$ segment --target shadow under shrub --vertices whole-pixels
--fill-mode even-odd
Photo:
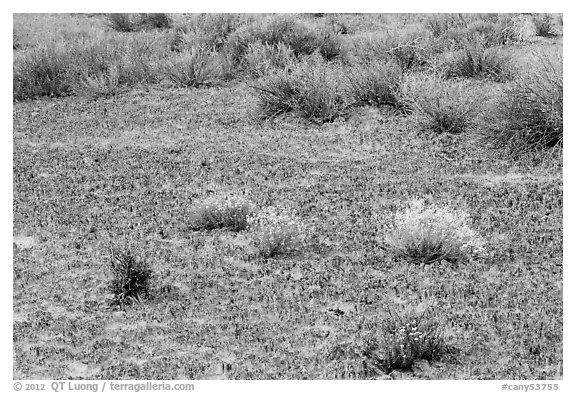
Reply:
[[[540,63],[538,69],[515,80],[511,86],[505,90],[503,95],[493,103],[490,109],[482,118],[479,134],[481,143],[506,150],[514,157],[518,157],[529,151],[541,151],[557,147],[562,147],[563,139],[563,71],[561,54],[555,59],[547,55],[540,54],[536,56]]]

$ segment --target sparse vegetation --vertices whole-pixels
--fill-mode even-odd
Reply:
[[[429,379],[556,380],[563,378],[563,174],[562,159],[563,97],[561,17],[552,17],[559,36],[536,38],[528,15],[326,14],[315,19],[312,15],[166,14],[173,23],[140,23],[146,14],[127,14],[132,32],[111,29],[108,14],[14,14],[13,139],[13,379],[127,379]],[[514,77],[511,81],[499,73],[500,58],[514,58]],[[450,76],[445,72],[453,59],[463,59]]]

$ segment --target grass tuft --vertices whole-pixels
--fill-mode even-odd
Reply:
[[[422,83],[417,83],[410,87],[413,91],[415,105],[420,120],[420,124],[423,130],[428,131],[438,134],[458,134],[463,133],[469,130],[476,124],[476,120],[481,110],[482,95],[478,95],[474,90],[470,83],[462,82],[453,83],[450,81],[438,80],[433,78]]]
[[[113,274],[113,278],[110,284],[110,289],[114,297],[113,304],[122,306],[140,302],[149,295],[150,289],[150,281],[152,277],[152,271],[148,263],[135,257],[132,251],[123,250],[111,248],[111,258],[109,267]]]
[[[394,62],[378,62],[364,65],[359,64],[351,67],[347,73],[347,89],[348,93],[352,98],[355,105],[366,105],[378,107],[388,107],[398,111],[403,114],[410,113],[412,110],[402,95],[402,87],[404,80],[404,75],[400,66]]]
[[[536,58],[539,62],[537,69],[518,78],[494,104],[482,119],[482,127],[479,132],[482,143],[507,150],[513,157],[518,157],[530,151],[541,151],[563,145],[563,82],[562,57],[555,59],[547,55],[537,54]]]
[[[178,87],[195,87],[212,85],[220,77],[220,58],[217,53],[202,47],[194,47],[186,51],[169,58],[164,65],[164,73],[168,80],[174,85]]]
[[[108,19],[109,25],[113,30],[120,32],[133,32],[137,30],[137,25],[135,19],[135,14],[117,13],[113,13],[108,15]]]
[[[515,74],[511,57],[497,48],[489,48],[479,35],[467,43],[464,48],[458,51],[449,53],[443,60],[439,66],[441,74],[447,78],[476,78],[504,82],[511,80]]]
[[[330,122],[345,115],[351,104],[350,100],[346,99],[342,82],[341,69],[322,62],[311,61],[300,64],[296,69],[279,72],[266,78],[258,85],[254,87],[258,94],[260,112],[264,118],[271,118],[284,114],[293,112],[302,118],[319,123]]]

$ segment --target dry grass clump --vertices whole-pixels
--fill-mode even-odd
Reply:
[[[347,91],[355,105],[366,105],[378,107],[388,107],[405,114],[411,112],[411,109],[404,97],[402,93],[402,87],[405,78],[401,68],[396,62],[374,62],[367,64],[357,64],[351,67],[346,74],[347,82]]]
[[[554,37],[558,35],[558,33],[555,27],[553,17],[549,14],[538,14],[531,17],[534,24],[536,36],[545,37]]]
[[[281,71],[264,79],[260,84],[254,87],[257,92],[260,112],[263,117],[270,118],[280,115],[293,112],[303,118],[320,123],[332,121],[345,115],[347,109],[351,104],[350,100],[346,99],[343,83],[342,68],[329,65],[320,61],[308,61],[300,64],[293,71]]]
[[[410,81],[408,89],[410,90],[409,94],[413,96],[414,106],[418,115],[422,129],[438,134],[459,134],[468,131],[474,127],[482,107],[483,95],[478,93],[468,81],[448,81],[435,78],[428,78],[424,80]]]
[[[282,43],[273,45],[256,42],[248,46],[248,50],[246,54],[246,69],[254,76],[259,77],[269,75],[273,72],[279,70],[286,70],[287,68],[295,65],[296,59],[291,48]]]
[[[75,60],[69,46],[62,44],[51,43],[33,49],[14,62],[13,77],[13,99],[20,100],[42,96],[47,96],[56,97],[68,94],[72,91],[71,66]]]
[[[496,46],[512,44],[523,40],[524,36],[524,22],[520,16],[512,14],[433,14],[426,17],[424,24],[441,45],[447,50],[453,50],[462,49],[474,36],[480,36],[487,46]]]
[[[110,27],[114,30],[120,32],[134,32],[152,28],[170,28],[173,24],[171,17],[164,13],[148,13],[138,14],[116,13],[112,13],[107,16]]]
[[[427,205],[423,199],[413,198],[403,211],[397,212],[392,219],[392,224],[382,223],[388,230],[385,239],[386,244],[400,257],[415,263],[432,263],[444,260],[450,262],[467,261],[473,258],[484,256],[484,241],[480,235],[470,227],[470,217],[465,211],[453,209],[447,205]]]
[[[248,228],[248,218],[256,209],[255,204],[245,197],[233,195],[224,194],[222,195],[216,195],[196,203],[192,210],[191,221],[191,226],[193,230],[201,230],[228,229],[237,232]]]
[[[302,248],[309,236],[310,229],[298,218],[293,210],[286,208],[276,207],[272,206],[264,209],[248,218],[249,229],[256,246],[263,257],[268,258],[280,255],[284,255],[292,253]]]
[[[511,86],[505,90],[503,95],[493,103],[490,110],[483,116],[480,131],[480,138],[482,143],[498,148],[506,149],[512,156],[518,157],[529,151],[541,151],[563,146],[563,70],[561,53],[555,58],[549,55],[537,54],[535,58],[540,62],[539,66],[534,70],[517,78]]]
[[[429,32],[421,27],[419,28],[397,30],[352,36],[347,51],[360,62],[367,64],[384,61],[396,61],[401,68],[403,72],[410,70],[426,67],[429,63],[431,59],[438,51],[437,45],[433,41]]]
[[[158,83],[162,77],[157,66],[163,50],[149,36],[142,35],[101,38],[63,42],[55,42],[40,46],[22,54],[14,63],[14,79],[13,96],[15,100],[20,100],[44,96],[56,97],[71,94],[107,95],[116,93],[127,87],[134,86],[141,83]]]
[[[491,80],[498,82],[505,82],[512,79],[515,73],[511,56],[505,53],[498,48],[488,47],[481,36],[475,36],[471,41],[467,42],[463,49],[454,52],[450,52],[443,57],[437,65],[439,71],[445,78],[475,78]]]
[[[216,52],[205,47],[192,47],[187,50],[167,59],[163,66],[164,74],[170,83],[178,87],[191,87],[210,86],[220,79],[221,73],[221,56]]]
[[[297,59],[317,51],[325,60],[332,60],[341,55],[341,45],[337,35],[328,28],[317,30],[289,15],[272,15],[240,28],[230,35],[223,49],[240,70],[245,64],[249,46],[257,42],[273,46],[283,44],[290,48]]]

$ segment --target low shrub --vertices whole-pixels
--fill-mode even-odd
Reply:
[[[152,270],[149,265],[145,260],[135,257],[133,252],[129,250],[122,250],[111,247],[111,259],[109,265],[113,278],[109,287],[114,297],[113,301],[113,305],[121,306],[140,302],[144,299],[149,296],[150,288],[150,281],[152,277]]]
[[[344,116],[352,103],[346,96],[342,82],[343,78],[342,69],[321,62],[310,61],[301,64],[292,71],[281,71],[266,78],[254,87],[257,93],[261,115],[265,118],[270,118],[292,112],[305,119],[320,123],[329,122]]]
[[[249,229],[255,244],[259,251],[260,255],[266,258],[293,253],[303,247],[308,236],[309,229],[295,214],[292,210],[286,208],[268,207],[253,215],[248,217]]]
[[[228,229],[237,232],[248,228],[248,218],[256,209],[255,205],[248,199],[242,196],[228,195],[217,195],[196,203],[192,210],[191,223],[191,229],[196,230]]]
[[[518,157],[529,151],[541,151],[556,147],[561,147],[563,142],[563,71],[561,54],[557,58],[547,55],[540,54],[535,56],[540,65],[534,70],[516,79],[510,87],[505,90],[503,95],[493,103],[490,109],[482,118],[480,132],[480,143],[507,150],[514,157]]]
[[[353,98],[354,105],[366,105],[378,107],[388,107],[405,114],[412,110],[402,95],[402,85],[404,81],[404,76],[401,68],[397,63],[391,62],[375,62],[367,64],[358,64],[350,68],[346,74],[348,94]]]
[[[484,241],[480,235],[470,227],[470,219],[467,213],[461,210],[456,210],[447,205],[427,205],[423,199],[413,198],[403,211],[397,212],[392,219],[392,224],[382,223],[387,230],[385,242],[398,257],[404,258],[411,262],[427,264],[443,260],[450,262],[466,261],[476,257],[481,257],[485,254]]]

